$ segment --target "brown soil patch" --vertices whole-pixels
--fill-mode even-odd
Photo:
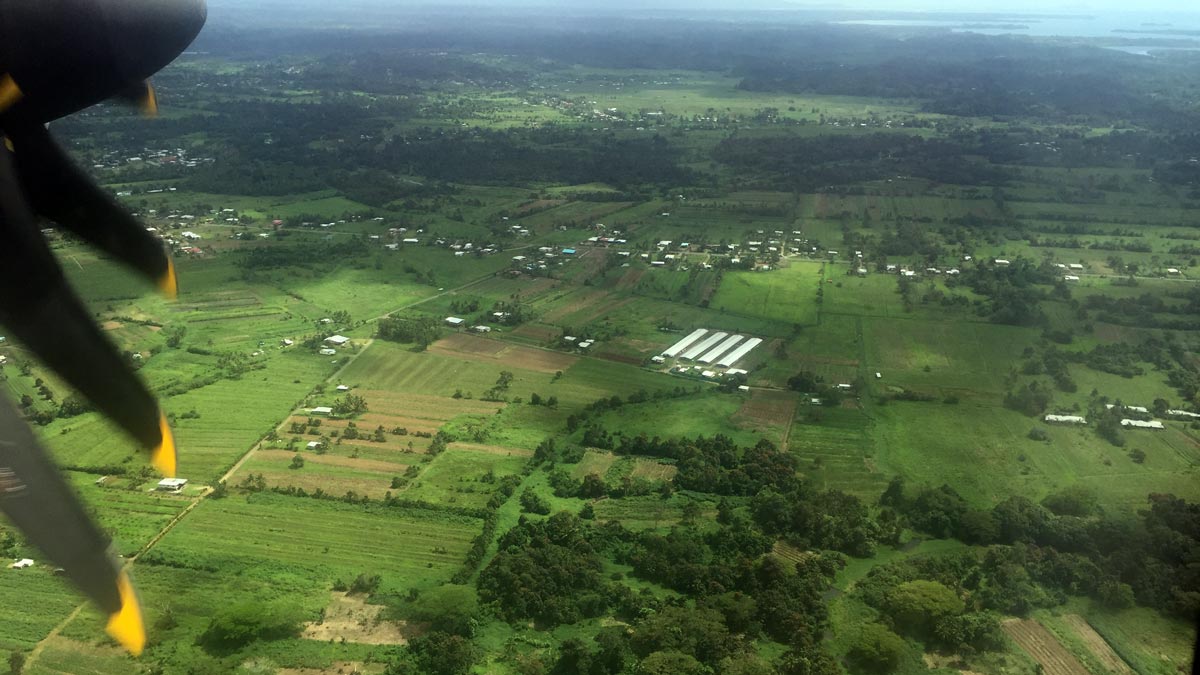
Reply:
[[[489,339],[466,333],[454,333],[436,342],[430,347],[430,351],[457,352],[494,356],[505,350],[506,344],[497,340]]]
[[[475,399],[449,399],[442,396],[405,393],[383,390],[362,390],[357,392],[367,400],[371,412],[363,417],[368,417],[373,414],[385,414],[393,417],[400,416],[433,420],[445,421],[461,414],[494,414],[504,405]]]
[[[460,442],[455,442],[448,445],[448,449],[456,449],[474,452],[504,456],[510,456],[529,457],[533,455],[533,451],[521,448]]]
[[[546,373],[553,373],[566,370],[578,360],[576,356],[548,350],[509,344],[500,341],[477,337],[465,334],[457,334],[434,343],[429,349],[430,352],[478,362],[493,363],[500,363],[514,368]]]
[[[1002,628],[1008,636],[1041,665],[1046,675],[1088,675],[1088,671],[1075,656],[1065,649],[1058,639],[1037,621],[1030,619],[1009,619],[1002,622]]]
[[[384,461],[361,458],[354,458],[331,454],[320,455],[312,452],[306,452],[302,454],[306,463],[353,468],[362,470],[386,473],[390,475],[402,475],[409,465]],[[260,459],[273,460],[290,463],[291,459],[296,453],[285,450],[260,450],[258,454]]]
[[[645,274],[646,268],[636,267],[638,268],[631,268],[615,283],[615,290],[628,290],[634,288]]]
[[[760,389],[752,391],[751,396],[739,409],[734,418],[742,423],[771,425],[786,428],[793,418],[799,396],[795,393]]]
[[[302,638],[325,641],[334,640],[363,644],[406,644],[408,640],[405,632],[406,624],[382,620],[380,615],[384,608],[379,605],[368,605],[364,596],[352,595],[342,592],[331,592],[331,604],[327,606],[325,620],[320,623],[305,623]]]
[[[285,488],[290,487],[300,488],[311,494],[319,489],[330,495],[341,496],[350,491],[373,498],[383,498],[391,488],[391,476],[380,476],[372,481],[361,477],[335,476],[302,470],[296,471],[285,469],[277,471],[262,471],[261,473],[268,486]]]
[[[122,328],[124,324],[120,322],[112,320],[102,322],[101,328],[106,331],[110,331]]]
[[[1113,649],[1102,636],[1098,634],[1082,616],[1074,614],[1062,616],[1065,622],[1077,633],[1089,650],[1109,672],[1118,673],[1124,675],[1131,675],[1133,671]]]
[[[333,663],[326,669],[302,668],[282,668],[275,671],[277,675],[381,675],[386,669],[385,664],[369,664],[353,661],[339,661]]]
[[[626,354],[612,351],[604,350],[596,353],[595,356],[602,359],[631,365],[641,365],[644,360],[643,357]]]
[[[536,324],[525,324],[513,330],[512,335],[542,342],[548,341],[558,337],[561,330],[552,326],[547,326]]]

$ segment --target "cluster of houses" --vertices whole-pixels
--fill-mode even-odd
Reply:
[[[203,164],[210,164],[216,161],[214,157],[192,157],[187,149],[183,148],[162,149],[154,150],[144,148],[139,155],[124,155],[118,151],[110,151],[105,153],[100,160],[92,165],[92,169],[118,169],[124,166],[139,166],[144,165],[167,166],[180,166],[188,168],[195,168]],[[146,191],[143,187],[139,192]]]

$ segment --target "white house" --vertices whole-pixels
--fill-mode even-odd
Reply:
[[[18,560],[10,565],[10,569],[23,569],[34,566],[34,562],[32,559],[24,558],[19,560]]]
[[[449,316],[444,319],[444,323],[450,326],[455,327],[461,327],[465,323],[465,319],[453,316]]]
[[[1165,428],[1164,424],[1160,421],[1156,420],[1148,421],[1129,419],[1122,419],[1120,422],[1122,426],[1127,427],[1151,429],[1158,429],[1160,430]]]
[[[336,350],[331,348],[323,348],[319,350],[319,354],[322,355],[328,356],[337,354]]]
[[[340,335],[334,335],[327,338],[323,342],[336,346],[343,346],[349,342],[350,338]]]
[[[164,478],[158,482],[155,489],[158,491],[173,492],[178,492],[182,490],[188,482],[188,479],[182,478]]]

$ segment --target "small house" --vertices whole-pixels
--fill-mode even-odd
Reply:
[[[32,559],[24,558],[19,560],[18,560],[10,565],[10,569],[23,569],[34,566],[34,562]]]
[[[338,347],[346,345],[350,340],[350,338],[340,335],[334,335],[325,339],[324,342],[331,345]]]
[[[487,333],[491,332],[492,328],[486,325],[477,325],[472,327],[472,331],[479,333]]]
[[[182,478],[164,478],[157,483],[155,490],[160,491],[177,493],[183,489],[188,482],[188,479]]]
[[[336,387],[336,391],[341,392],[346,392],[350,391],[350,387],[346,385],[339,385]]]
[[[323,348],[319,350],[319,354],[327,356],[336,355],[337,351],[331,348]]]
[[[456,328],[461,327],[465,323],[465,319],[453,316],[449,316],[444,319],[445,324]]]
[[[331,407],[325,406],[318,406],[310,410],[310,413],[314,415],[331,415],[333,411]]]
[[[305,445],[308,450],[315,450],[319,449],[321,445],[320,441],[310,441]]]

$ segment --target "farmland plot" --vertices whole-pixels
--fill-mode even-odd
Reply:
[[[1036,621],[1031,619],[1009,619],[1002,622],[1003,631],[1041,665],[1047,675],[1090,675],[1076,657],[1064,648],[1057,638]]]

